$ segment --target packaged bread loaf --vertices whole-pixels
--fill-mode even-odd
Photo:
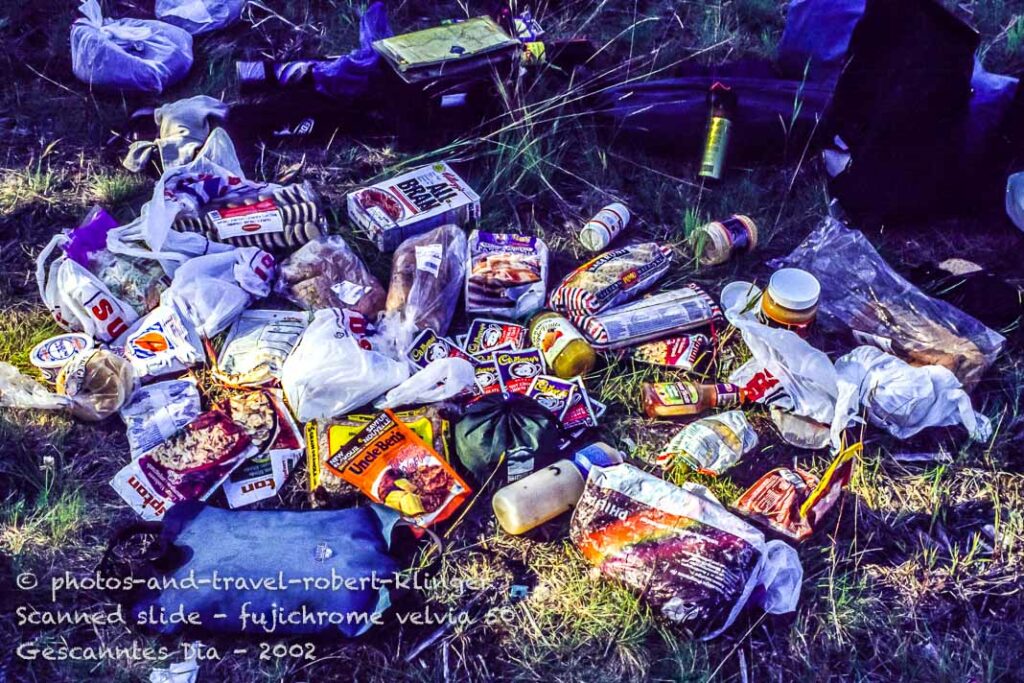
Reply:
[[[282,262],[279,268],[279,278],[274,290],[296,304],[310,310],[326,308],[343,308],[359,312],[372,321],[383,310],[386,293],[379,281],[373,276],[359,257],[338,234],[312,240]]]

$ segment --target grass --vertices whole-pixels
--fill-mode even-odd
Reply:
[[[873,432],[847,496],[800,551],[806,579],[797,613],[767,617],[752,609],[716,641],[702,642],[658,617],[638,593],[596,577],[567,540],[568,520],[562,518],[520,539],[500,533],[482,496],[448,540],[448,549],[431,570],[436,583],[401,599],[399,610],[466,611],[466,619],[409,662],[403,658],[434,629],[391,622],[356,642],[319,641],[315,663],[291,658],[266,662],[251,654],[204,662],[201,679],[235,683],[330,680],[822,681],[1017,681],[1024,650],[1024,476],[1022,472],[1024,357],[1015,349],[1003,355],[974,398],[999,427],[989,444],[968,444],[957,430],[941,430],[904,445]],[[484,129],[460,132],[428,148],[386,135],[243,151],[247,171],[263,179],[290,175],[311,181],[324,195],[332,222],[382,279],[388,275],[388,260],[345,224],[343,195],[355,186],[437,158],[457,158],[484,201],[483,227],[539,233],[567,265],[587,256],[574,237],[579,224],[610,200],[623,200],[635,214],[631,232],[671,243],[678,258],[667,283],[698,282],[714,292],[731,279],[765,280],[764,260],[790,250],[828,211],[823,172],[814,160],[737,167],[715,188],[694,182],[697,161],[609,145],[578,96],[594,76],[632,56],[630,67],[613,75],[642,78],[686,59],[706,63],[772,55],[783,29],[785,3],[773,0],[537,3],[542,25],[554,35],[587,34],[602,47],[603,65],[572,75],[554,71],[502,93],[499,115]],[[91,93],[71,76],[66,33],[74,8],[48,0],[0,10],[0,73],[7,88],[0,95],[0,359],[31,373],[27,351],[57,330],[36,294],[33,257],[56,230],[73,225],[97,201],[125,222],[134,216],[151,183],[120,169],[123,147],[103,145],[137,107],[160,103]],[[84,426],[62,415],[2,410],[0,428],[0,604],[53,608],[43,591],[15,591],[12,580],[18,572],[93,571],[113,528],[135,519],[106,483],[129,457],[119,421]],[[356,44],[358,3],[341,0],[262,1],[245,10],[256,29],[241,26],[198,40],[194,72],[161,101],[202,93],[234,98],[233,61],[240,56],[280,59],[344,53]],[[150,640],[122,626],[43,629],[17,626],[13,615],[0,612],[0,681],[146,681],[152,664],[123,657],[97,662],[23,662],[12,655],[15,644],[30,639],[86,645],[179,644],[175,638]],[[1007,272],[1019,266],[1021,238],[981,221],[963,221],[871,236],[897,270],[959,255]],[[677,426],[640,417],[639,385],[672,374],[614,358],[587,378],[589,388],[610,407],[604,436],[629,448],[633,462],[647,467]],[[769,468],[788,464],[823,472],[826,455],[794,451],[778,442],[765,418],[751,415],[762,439],[759,452],[718,480],[671,469],[668,479],[706,484],[727,505]],[[1021,8],[1005,0],[957,3],[982,32],[985,65],[996,72],[1023,69]],[[761,227],[757,254],[722,266],[701,269],[690,255],[695,227],[735,212],[751,215]],[[402,31],[484,11],[477,3],[402,3],[392,8],[391,25]],[[110,606],[103,594],[63,594],[60,609],[98,609]],[[301,468],[282,493],[284,505],[307,507]],[[723,351],[723,374],[744,360],[746,351],[732,338]],[[935,462],[900,460],[906,452],[946,454]],[[237,641],[213,637],[208,642],[227,653]]]

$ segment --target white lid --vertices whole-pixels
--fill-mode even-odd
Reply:
[[[91,337],[83,333],[67,333],[46,339],[35,346],[30,353],[30,362],[36,367],[43,369],[58,369],[79,352],[92,348],[94,343]]]
[[[738,307],[742,310],[753,300],[759,298],[762,293],[761,289],[752,283],[744,281],[733,281],[723,287],[720,294],[720,302],[723,309],[728,310]]]
[[[821,286],[817,279],[810,273],[804,270],[795,268],[784,268],[777,271],[771,276],[768,287],[768,294],[778,305],[791,310],[805,310],[811,308],[817,304],[820,296]]]
[[[586,224],[582,229],[579,235],[580,242],[590,251],[598,251],[608,245],[610,241],[610,235],[608,230],[603,225],[590,222]]]

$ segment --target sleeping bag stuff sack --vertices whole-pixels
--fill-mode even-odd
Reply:
[[[116,90],[139,93],[159,94],[185,77],[193,62],[192,36],[185,30],[160,21],[137,19],[104,19],[98,0],[87,0],[78,9],[84,16],[75,21],[71,29],[71,47],[72,69],[78,79],[93,88],[101,90]]]

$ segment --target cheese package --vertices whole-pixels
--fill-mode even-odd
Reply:
[[[353,191],[347,195],[348,218],[357,226],[363,228],[381,251],[390,252],[407,238],[427,232],[439,226],[450,224],[465,226],[477,220],[480,215],[480,198],[447,163],[442,162],[418,168],[385,181]]]
[[[359,489],[375,502],[384,504],[397,510],[417,525],[425,527],[448,518],[470,495],[471,489],[434,448],[417,435],[390,410],[385,410],[324,463],[327,468]]]

